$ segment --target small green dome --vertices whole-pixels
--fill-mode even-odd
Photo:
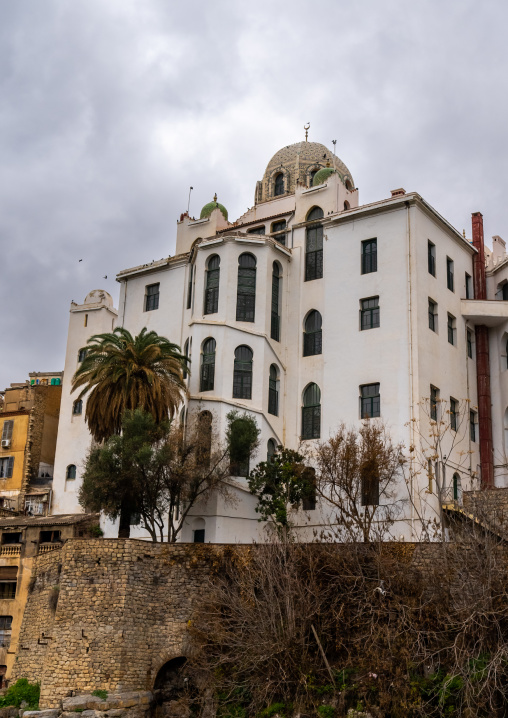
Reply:
[[[204,219],[209,217],[213,211],[217,208],[219,208],[223,215],[226,220],[228,220],[228,212],[226,208],[221,204],[217,202],[217,195],[215,195],[213,201],[206,204],[202,209],[200,215],[200,219]]]
[[[313,179],[313,186],[317,186],[323,184],[332,174],[338,171],[331,167],[324,167],[317,171]]]

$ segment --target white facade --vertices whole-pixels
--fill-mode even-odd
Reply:
[[[268,440],[297,450],[301,442],[303,392],[313,382],[321,391],[320,439],[326,439],[342,421],[350,425],[361,422],[360,387],[379,384],[380,415],[394,438],[409,447],[418,442],[416,427],[424,433],[427,419],[420,407],[435,386],[442,400],[465,402],[476,413],[477,389],[475,353],[468,357],[467,330],[474,337],[475,324],[489,324],[495,465],[504,464],[508,437],[508,302],[466,300],[466,275],[473,277],[474,247],[416,193],[394,192],[390,198],[361,207],[349,170],[321,144],[300,143],[282,149],[270,162],[262,182],[256,186],[256,205],[232,225],[227,220],[225,210],[215,202],[205,207],[198,221],[183,214],[177,228],[176,256],[118,273],[121,289],[117,322],[136,335],[144,326],[187,348],[191,363],[189,412],[198,407],[213,412],[220,436],[224,432],[226,414],[233,408],[251,411],[262,431],[258,461],[265,460]],[[110,330],[117,317],[105,292],[105,300],[87,297],[83,306],[72,306],[55,470],[54,513],[79,511],[76,494],[90,439],[83,417],[72,415],[73,398],[68,392],[79,349],[92,334]],[[205,528],[206,542],[249,542],[265,536],[255,512],[255,500],[247,491],[245,478],[234,480],[238,501],[226,506],[220,496],[195,509],[181,537],[190,542],[195,528]],[[480,461],[478,431],[470,433],[468,416],[460,438],[447,457],[448,466],[460,475],[462,489],[477,488]],[[237,321],[238,258],[246,253],[255,257],[255,321]],[[251,399],[233,397],[234,351],[242,345],[253,351]],[[322,277],[306,280],[306,250],[309,232],[319,225],[323,228]],[[489,300],[502,299],[502,284],[508,280],[508,264],[500,239],[488,273]],[[322,316],[322,353],[303,357],[304,325],[310,311],[317,310]],[[200,365],[203,344],[208,337],[216,341],[214,389],[200,391]],[[220,257],[219,297],[215,312],[205,313],[207,272],[211,259]],[[379,298],[380,326],[366,330],[360,328],[361,299]],[[281,277],[279,293],[280,337],[272,338],[272,276],[275,262]],[[297,517],[303,537],[329,520],[324,507]],[[362,243],[376,239],[377,270],[362,273]],[[417,537],[416,512],[409,508],[395,532],[408,538]],[[278,415],[268,412],[270,366],[277,367]],[[423,471],[412,488],[414,502],[417,507],[429,480]],[[158,309],[147,309],[147,295],[158,285]],[[436,332],[429,329],[429,299],[436,304]],[[436,495],[425,495],[426,511],[438,511]],[[429,272],[429,241],[435,248],[435,276]],[[322,219],[309,221],[308,215],[316,206],[322,210]],[[76,480],[64,478],[70,464],[77,466]],[[504,486],[504,469],[496,469],[497,482]],[[450,260],[453,264],[453,290],[448,287]],[[322,168],[316,179],[324,178],[321,184],[311,184],[312,174]],[[272,225],[285,221],[285,229]]]

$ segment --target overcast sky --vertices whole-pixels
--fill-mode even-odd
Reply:
[[[470,231],[471,212],[483,212],[488,243],[494,233],[508,238],[507,113],[507,4],[502,0],[422,0],[418,3],[380,0],[235,0],[0,0],[0,296],[1,316],[0,388],[27,378],[29,372],[62,370],[70,300],[81,303],[90,289],[104,288],[118,301],[117,271],[174,253],[177,217],[187,206],[189,185],[194,185],[190,213],[196,215],[216,191],[233,220],[253,204],[255,185],[274,151],[303,138],[303,124],[311,122],[309,139],[328,145],[336,138],[338,156],[350,167],[363,204],[387,197],[394,187],[419,192],[458,229]]]

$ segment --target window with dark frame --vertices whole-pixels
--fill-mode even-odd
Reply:
[[[508,282],[502,286],[502,297],[503,301],[507,301],[508,299]]]
[[[247,234],[265,235],[265,226],[263,225],[261,226],[255,227],[248,230],[247,229]]]
[[[361,315],[360,330],[367,330],[372,328],[376,328],[380,326],[380,319],[379,296],[360,300],[361,308],[360,313]]]
[[[256,258],[251,254],[245,253],[239,256],[238,265],[238,277],[237,294],[236,321],[255,322],[256,279]]]
[[[316,224],[307,227],[306,232],[305,278],[305,282],[323,278],[323,226],[320,224]],[[307,221],[312,221],[324,217],[323,210],[319,207],[314,207],[307,217]]]
[[[277,445],[274,439],[269,439],[267,443],[267,463],[272,463],[274,455],[276,454],[277,449]]]
[[[216,343],[214,338],[208,338],[203,344],[201,360],[200,385],[200,392],[211,391],[214,389],[215,362],[216,348]]]
[[[76,400],[73,404],[73,415],[81,415],[82,413],[83,404],[82,400]]]
[[[12,625],[12,616],[2,615],[4,616],[0,616],[0,645],[5,648],[9,647],[11,639]]]
[[[281,274],[278,262],[274,262],[272,268],[272,284],[271,307],[271,326],[270,337],[276,341],[280,341],[280,288]]]
[[[186,308],[190,310],[192,303],[192,293],[193,279],[193,275],[194,267],[190,264],[189,271],[189,277],[188,284],[187,299]]]
[[[380,384],[377,383],[360,386],[361,419],[366,419],[380,417]]]
[[[466,334],[467,354],[469,358],[473,358],[473,340],[472,331],[468,329],[466,332]]]
[[[46,531],[40,531],[39,538],[39,543],[61,543],[61,530],[48,530]]]
[[[76,466],[72,464],[67,466],[66,473],[66,479],[68,480],[72,480],[76,478]]]
[[[430,419],[437,422],[438,418],[439,389],[431,385],[430,388]]]
[[[456,320],[454,316],[448,313],[447,318],[447,322],[448,342],[453,345],[456,345],[455,333],[456,327]]]
[[[205,529],[197,529],[193,530],[193,543],[204,543],[205,541]]]
[[[78,363],[79,363],[83,362],[87,355],[87,349],[85,348],[81,348],[78,353]]]
[[[15,598],[16,594],[18,566],[2,566],[0,569],[0,599],[7,600],[11,600]],[[2,536],[2,543],[4,543]]]
[[[274,196],[280,196],[284,194],[284,177],[283,173],[278,173],[275,178],[274,185]]]
[[[216,313],[218,312],[219,295],[220,275],[220,257],[217,255],[213,255],[209,260],[207,265],[205,294],[204,311],[204,315]]]
[[[454,292],[454,262],[448,257],[446,258],[447,272],[447,287],[450,291]]]
[[[12,478],[14,461],[14,456],[4,457],[0,458],[0,478]]]
[[[251,399],[252,391],[253,352],[249,347],[242,345],[235,349],[233,385],[233,398]]]
[[[303,356],[310,356],[322,354],[322,318],[320,313],[316,310],[312,310],[307,316],[304,326],[303,347]]]
[[[282,231],[286,229],[286,220],[282,220],[274,222],[273,221],[271,228],[271,232],[274,233]]]
[[[450,398],[450,425],[452,430],[457,431],[458,427],[458,415],[459,405],[457,400],[451,397]]]
[[[432,242],[428,241],[428,271],[432,276],[436,277],[436,250],[435,246]]]
[[[475,411],[471,410],[470,411],[470,438],[472,442],[476,442],[477,438],[476,437],[476,430],[477,416]]]
[[[13,428],[14,420],[4,420],[2,430],[1,441],[11,441],[12,439]]]
[[[320,438],[321,408],[321,393],[319,388],[316,384],[312,383],[306,387],[303,395],[302,412],[302,439],[316,439]]]
[[[268,413],[273,415],[278,416],[279,410],[279,402],[278,379],[279,374],[276,365],[272,364],[269,371],[269,384],[268,407]]]
[[[372,273],[377,271],[377,238],[362,241],[361,268],[361,273],[364,274]]]
[[[428,302],[428,312],[429,328],[433,331],[437,333],[437,303],[432,300],[429,297]]]
[[[160,283],[156,283],[146,286],[145,303],[145,311],[150,311],[157,310],[159,307]]]
[[[22,541],[22,533],[18,532],[6,531],[8,532],[3,532],[1,541],[2,545],[7,545],[20,544]]]

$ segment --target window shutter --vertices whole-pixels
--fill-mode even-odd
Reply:
[[[18,566],[0,566],[0,581],[13,581],[17,580]]]
[[[8,457],[7,469],[6,478],[10,478],[12,477],[14,461],[14,457]]]
[[[5,420],[3,424],[2,440],[9,440],[12,438],[13,426],[14,421],[12,420]]]

